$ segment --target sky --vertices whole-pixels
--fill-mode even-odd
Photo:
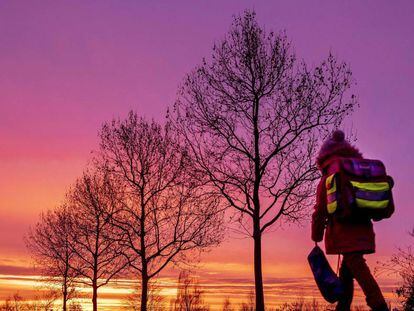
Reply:
[[[384,160],[389,174],[396,180],[394,192],[396,211],[392,218],[376,224],[377,253],[367,258],[373,268],[377,261],[386,260],[398,247],[410,243],[407,232],[414,227],[411,191],[414,187],[413,143],[414,129],[413,115],[414,47],[414,3],[410,1],[130,1],[2,1],[0,5],[0,275],[27,275],[30,270],[30,258],[24,246],[23,237],[42,211],[52,208],[62,201],[66,190],[84,169],[98,143],[97,133],[102,123],[116,117],[124,117],[131,108],[146,117],[162,121],[168,106],[175,102],[177,89],[185,74],[210,55],[213,43],[219,41],[229,29],[233,15],[242,13],[246,9],[255,9],[259,23],[268,30],[285,31],[295,48],[297,56],[314,66],[330,52],[350,64],[356,83],[351,90],[357,95],[360,106],[346,123],[357,133],[357,145],[366,157]],[[300,277],[311,277],[305,258],[312,247],[309,224],[306,220],[301,226],[277,227],[264,238],[263,262],[265,279]],[[217,274],[220,278],[252,280],[252,242],[230,235],[222,246],[203,256],[200,274],[207,275],[210,283]],[[8,287],[0,282],[0,299],[6,295]]]

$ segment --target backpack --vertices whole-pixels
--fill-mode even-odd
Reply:
[[[386,174],[385,166],[382,161],[358,158],[336,158],[327,163],[327,177],[325,182],[327,198],[327,206],[328,214],[333,215],[337,220],[342,221],[366,218],[372,219],[376,221],[390,217],[394,211],[394,205],[392,195],[392,190],[394,183],[392,178]]]

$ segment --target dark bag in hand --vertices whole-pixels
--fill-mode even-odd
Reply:
[[[344,289],[341,281],[339,278],[330,266],[328,261],[320,247],[315,246],[308,256],[308,261],[314,276],[314,278],[321,293],[325,300],[331,303],[338,301],[344,294]]]

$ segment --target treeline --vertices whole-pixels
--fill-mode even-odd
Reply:
[[[92,287],[92,307],[97,311],[98,301],[98,290],[116,277],[125,276],[141,280],[140,306],[143,311],[147,307],[149,282],[170,264],[188,263],[196,253],[218,244],[222,237],[223,209],[220,198],[214,191],[206,191],[203,178],[194,175],[186,147],[177,140],[169,123],[163,126],[153,121],[149,122],[131,112],[125,120],[117,119],[103,125],[100,134],[100,147],[87,169],[68,191],[62,204],[56,208],[41,214],[39,221],[30,231],[26,238],[26,243],[43,275],[49,277],[49,282],[57,282],[61,285],[63,310],[67,310],[67,303],[73,296],[78,285]]]
[[[140,310],[147,310],[149,290],[148,285],[166,267],[190,261],[201,252],[220,243],[223,237],[224,212],[228,212],[234,230],[249,237],[253,244],[254,297],[255,311],[265,311],[262,265],[262,236],[276,224],[301,221],[307,214],[307,208],[313,204],[314,182],[319,176],[313,159],[320,143],[332,129],[339,126],[346,115],[352,112],[356,104],[355,96],[346,94],[353,81],[349,66],[330,55],[316,66],[310,67],[302,61],[298,61],[291,43],[284,33],[267,32],[257,23],[255,12],[247,11],[242,15],[234,17],[230,30],[222,40],[214,45],[211,55],[185,77],[178,93],[178,97],[163,124],[146,120],[133,111],[124,119],[114,119],[104,124],[99,133],[99,148],[94,153],[89,166],[68,191],[64,201],[55,209],[43,213],[26,238],[27,245],[43,275],[60,284],[63,310],[67,310],[67,303],[73,295],[77,284],[91,287],[93,307],[97,310],[99,289],[115,278],[127,275],[140,281]]]
[[[179,286],[177,292],[176,297],[168,301],[160,293],[161,288],[155,283],[151,283],[148,299],[148,310],[155,311],[210,311],[210,307],[206,302],[204,298],[205,293],[194,277],[186,272],[181,272],[178,281]],[[52,290],[51,294],[42,297],[38,297],[33,301],[26,301],[20,296],[16,294],[6,300],[4,304],[0,305],[0,311],[49,311],[53,310],[56,297]],[[299,299],[297,302],[285,303],[281,306],[267,309],[269,311],[326,311],[333,310],[332,306],[318,302],[315,299],[311,300]],[[254,293],[252,292],[240,303],[232,303],[230,299],[226,298],[218,309],[224,311],[255,311],[254,298]],[[128,297],[124,307],[119,307],[118,310],[129,311],[137,311],[141,309],[137,303],[140,299],[140,295],[133,294]],[[69,304],[69,311],[80,311],[84,310],[78,302],[74,301]],[[355,306],[350,310],[355,311],[362,311],[366,308],[359,306]]]

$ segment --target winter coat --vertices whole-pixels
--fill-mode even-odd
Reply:
[[[372,222],[369,218],[358,219],[346,222],[338,222],[333,216],[328,214],[325,181],[327,177],[325,170],[326,163],[336,157],[352,157],[363,158],[358,150],[345,141],[343,136],[337,137],[334,136],[323,145],[317,161],[318,166],[322,173],[322,176],[317,189],[316,203],[312,217],[312,240],[316,242],[321,242],[325,231],[325,248],[327,254],[339,254],[357,252],[366,254],[375,252],[375,235]]]

